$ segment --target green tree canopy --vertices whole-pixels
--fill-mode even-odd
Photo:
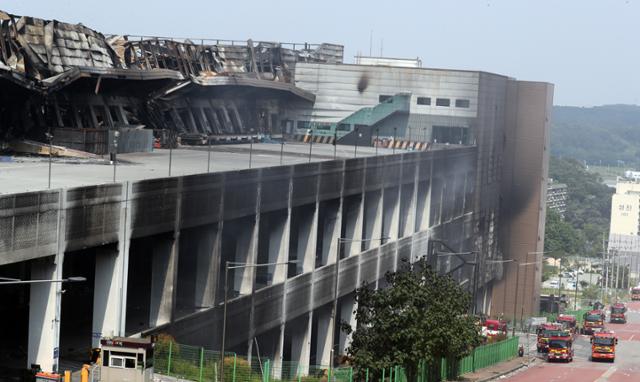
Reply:
[[[356,315],[357,327],[352,329],[348,323],[342,323],[343,330],[352,334],[352,342],[347,351],[356,367],[362,369],[369,368],[378,370],[396,365],[403,365],[410,380],[414,377],[420,362],[425,361],[429,364],[434,364],[442,358],[457,359],[467,355],[473,347],[480,343],[480,338],[473,316],[467,314],[470,306],[470,296],[455,280],[448,276],[437,275],[423,259],[414,264],[404,261],[396,273],[387,273],[385,277],[389,288],[374,290],[366,283],[356,291]]]
[[[604,184],[598,175],[587,172],[586,168],[579,162],[571,159],[563,159],[552,157],[550,164],[549,177],[555,181],[567,184],[568,197],[564,219],[553,211],[548,209],[545,232],[545,251],[549,251],[557,258],[559,253],[594,256],[601,251],[603,236],[608,237],[611,208],[611,197],[614,191]]]

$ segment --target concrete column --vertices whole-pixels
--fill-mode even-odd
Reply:
[[[399,218],[400,210],[400,187],[394,187],[392,188],[387,188],[383,189],[383,198],[382,196],[384,207],[383,215],[384,223],[384,231],[381,235],[388,237],[390,242],[399,239],[400,217]]]
[[[340,302],[340,314],[341,322],[347,322],[355,329],[356,324],[354,311],[356,307],[354,296],[353,293],[342,298]],[[346,354],[346,350],[351,342],[351,335],[348,335],[341,330],[340,333],[339,352],[342,354]]]
[[[292,362],[298,363],[299,367],[298,371],[299,375],[305,376],[309,374],[309,368],[311,352],[311,343],[313,312],[310,312],[306,318],[307,319],[300,319],[301,324],[292,329],[291,347]]]
[[[255,264],[257,261],[259,222],[259,214],[257,214],[251,226],[241,232],[237,238],[236,257],[236,261],[245,264]],[[240,291],[240,294],[251,294],[254,288],[255,276],[256,271],[255,267],[245,267],[234,271],[236,283],[236,289]]]
[[[299,219],[298,234],[298,245],[297,252],[299,255],[299,259],[302,263],[302,272],[304,273],[311,272],[315,267],[318,230],[318,220],[319,216],[318,211],[318,202],[311,213],[306,214]]]
[[[270,228],[269,239],[269,263],[284,263],[288,261],[289,249],[289,239],[291,215],[290,209],[284,219],[273,219],[269,223]],[[273,266],[268,267],[272,273],[272,284],[275,284],[284,282],[287,276],[288,265],[284,264]]]
[[[325,265],[335,263],[338,243],[338,239],[341,237],[342,219],[342,197],[337,207],[337,208],[332,211],[328,211],[325,215],[324,224],[322,246],[322,264]]]
[[[61,290],[61,283],[38,283],[30,286],[29,320],[28,349],[27,368],[32,364],[39,364],[44,371],[58,371],[60,320]],[[33,260],[31,264],[31,279],[36,280],[40,279],[47,280],[62,278],[62,263],[63,255],[56,256],[44,259]]]
[[[221,230],[216,226],[207,226],[196,244],[196,254],[195,285],[194,306],[198,309],[211,307],[215,304],[216,288],[219,272],[219,261],[221,254]]]
[[[99,249],[95,256],[95,281],[93,307],[92,342],[92,347],[99,347],[101,337],[111,337],[120,335],[120,315],[123,309],[127,309],[123,304],[121,289],[124,288],[122,273],[125,256],[120,254],[117,250]]]
[[[275,351],[273,359],[273,368],[272,377],[276,380],[280,380],[282,377],[282,372],[284,352],[284,344],[285,328],[285,324],[281,324],[275,348]]]
[[[173,239],[158,239],[154,244],[152,256],[152,270],[150,312],[149,325],[153,327],[167,323],[171,321],[175,303],[175,296],[177,277],[179,232]]]
[[[317,336],[316,359],[318,360],[319,364],[325,366],[330,364],[332,360],[331,359],[331,334],[334,329],[333,322],[331,318],[331,308],[327,309],[319,309],[314,316],[317,321]]]
[[[345,256],[351,256],[359,254],[361,252],[363,227],[364,223],[364,203],[362,198],[349,198],[349,205],[344,210],[345,216],[342,218],[346,219],[345,230],[344,237],[351,240],[343,242]]]
[[[415,230],[417,218],[417,210],[418,188],[418,179],[417,175],[420,169],[416,169],[416,175],[413,183],[407,184],[403,184],[401,187],[403,191],[401,194],[404,195],[410,195],[410,198],[405,216],[405,221],[402,234],[404,238],[415,233]]]
[[[365,194],[365,210],[364,214],[365,222],[365,239],[373,239],[382,237],[383,221],[383,199],[381,191],[371,191],[366,193]],[[367,240],[363,242],[365,250],[380,246],[380,240]]]

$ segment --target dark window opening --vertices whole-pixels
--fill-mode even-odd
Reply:
[[[461,144],[468,144],[469,138],[468,127],[442,126],[433,126],[432,141],[436,143]]]
[[[460,108],[469,108],[470,106],[470,101],[467,99],[456,99],[455,103],[455,107]]]
[[[390,95],[379,95],[379,103],[390,102],[391,102],[392,96]]]
[[[302,129],[306,130],[310,128],[310,121],[297,121],[297,129]]]
[[[436,106],[440,106],[449,107],[450,105],[450,99],[446,98],[437,98],[436,101]]]
[[[337,126],[337,130],[340,131],[350,131],[351,129],[351,125],[346,123],[339,123]]]
[[[417,100],[417,104],[420,105],[431,105],[431,98],[429,97],[418,97]]]
[[[315,129],[318,130],[331,130],[332,126],[331,124],[323,123],[318,123],[315,125]]]

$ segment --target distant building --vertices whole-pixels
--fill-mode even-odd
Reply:
[[[629,170],[624,173],[625,178],[630,179],[635,181],[639,181],[640,179],[640,171],[633,171]]]
[[[611,234],[630,235],[638,235],[640,231],[640,183],[628,180],[619,179],[616,186],[616,192],[612,197],[610,232]]]
[[[547,209],[551,209],[559,213],[563,218],[566,211],[566,204],[568,195],[567,190],[567,185],[563,183],[558,183],[550,181],[548,185],[547,192]]]

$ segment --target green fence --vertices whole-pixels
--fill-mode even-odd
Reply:
[[[268,359],[260,360],[253,356],[251,363],[233,353],[225,353],[224,374],[224,382],[325,382],[430,382],[455,379],[459,376],[516,357],[518,348],[518,337],[513,337],[503,341],[478,347],[469,356],[457,361],[442,360],[434,365],[429,365],[423,362],[419,364],[415,381],[408,381],[406,374],[402,367],[397,366],[382,370],[365,369],[359,370],[350,367],[330,368],[326,366],[308,366],[293,362],[284,362],[280,365]],[[220,378],[220,353],[191,346],[177,344],[173,342],[157,343],[154,355],[154,368],[156,373],[187,380],[202,382],[222,382]]]
[[[575,316],[579,325],[583,324],[583,315],[589,311],[591,309],[581,309],[579,310],[568,310],[563,312],[562,314],[573,315]],[[557,319],[557,314],[555,313],[547,313],[542,316],[546,317],[549,322],[553,322]]]

